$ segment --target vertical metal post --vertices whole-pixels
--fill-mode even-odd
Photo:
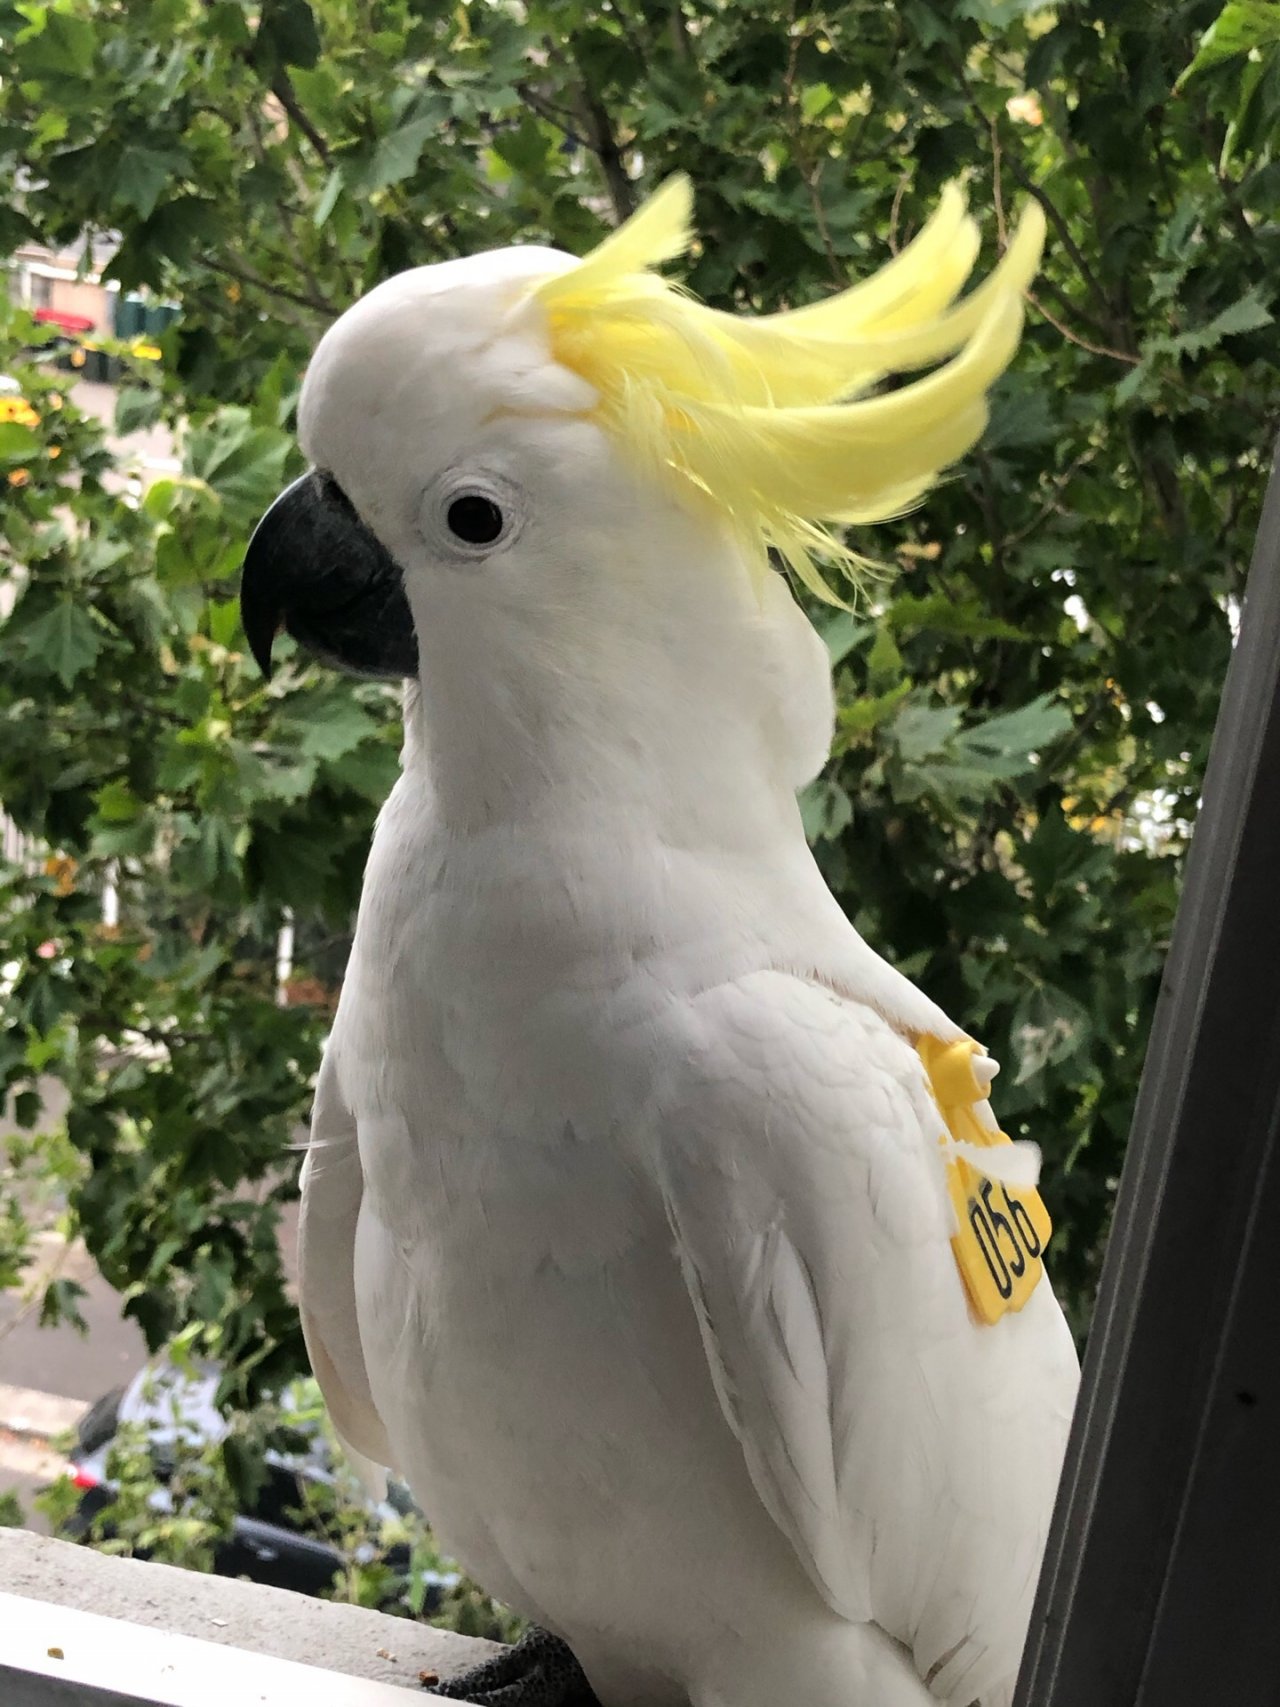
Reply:
[[[1228,674],[1124,1171],[1078,1409],[1014,1707],[1273,1707],[1280,1698],[1280,470],[1273,468],[1246,593],[1239,638]]]
[[[295,949],[295,935],[294,914],[292,908],[286,906],[283,910],[281,923],[278,931],[276,949],[276,1005],[285,1006],[288,1002],[288,983],[292,975]]]

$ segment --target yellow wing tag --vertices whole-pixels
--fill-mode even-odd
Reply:
[[[974,1312],[983,1323],[994,1324],[1006,1313],[1023,1307],[1043,1275],[1042,1255],[1051,1234],[1051,1221],[1035,1188],[1010,1186],[988,1177],[963,1157],[953,1154],[947,1160],[947,1185],[957,1225],[951,1245]],[[985,1148],[1011,1145],[1009,1137],[982,1124],[973,1105],[985,1100],[986,1092],[973,1071],[973,1057],[984,1052],[971,1038],[947,1044],[933,1037],[921,1037],[917,1047],[951,1138]]]

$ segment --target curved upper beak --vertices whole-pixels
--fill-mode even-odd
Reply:
[[[370,530],[333,479],[314,470],[294,482],[273,504],[254,531],[244,559],[240,595],[242,623],[253,655],[267,678],[271,678],[273,641],[282,628],[321,660],[356,675],[387,679],[417,675],[418,647],[400,568]]]

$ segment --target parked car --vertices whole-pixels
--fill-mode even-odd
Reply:
[[[221,1371],[205,1365],[192,1375],[161,1359],[147,1366],[127,1385],[102,1395],[82,1417],[70,1456],[72,1482],[81,1495],[66,1534],[83,1540],[93,1520],[101,1516],[108,1533],[114,1492],[109,1472],[110,1448],[125,1423],[142,1426],[158,1483],[150,1499],[159,1512],[173,1506],[166,1484],[174,1472],[179,1451],[198,1451],[225,1438],[228,1425],[214,1402]],[[265,1453],[266,1477],[251,1507],[237,1512],[229,1535],[215,1548],[214,1571],[223,1576],[240,1577],[313,1595],[325,1594],[346,1562],[337,1547],[307,1528],[302,1514],[309,1484],[331,1487],[336,1471],[328,1440],[318,1426],[296,1425],[296,1436],[305,1443],[300,1451]],[[379,1554],[406,1596],[414,1585],[424,1587],[423,1609],[428,1615],[439,1608],[444,1592],[459,1580],[455,1574],[414,1570],[409,1544],[399,1541]],[[419,1515],[404,1485],[391,1482],[383,1502],[360,1496],[372,1520]],[[357,1551],[357,1560],[368,1563],[376,1553],[371,1546]]]

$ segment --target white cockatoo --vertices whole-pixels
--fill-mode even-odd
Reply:
[[[1076,1391],[1077,1356],[1040,1260],[1048,1229],[1026,1151],[997,1132],[985,1095],[995,1066],[946,1014],[861,940],[824,885],[805,841],[795,794],[825,763],[834,719],[828,655],[768,554],[821,594],[820,562],[852,562],[831,526],[898,514],[981,435],[987,390],[1012,358],[1043,231],[1032,207],[987,282],[959,301],[979,240],[955,188],[912,245],[861,285],[801,311],[747,319],[712,311],[654,271],[689,244],[690,190],[675,179],[585,260],[532,245],[482,254],[394,276],[346,311],[319,344],[300,398],[300,439],[313,468],[272,507],[249,547],[242,594],[246,632],[265,667],[279,626],[324,658],[363,674],[406,677],[404,766],[375,830],[348,974],[322,1068],[303,1183],[301,1304],[308,1347],[337,1429],[357,1454],[403,1473],[445,1545],[489,1591],[570,1647],[603,1707],[999,1707],[1011,1700]],[[534,1643],[524,1677],[492,1668],[469,1685],[476,1700],[548,1699],[552,1672]]]

